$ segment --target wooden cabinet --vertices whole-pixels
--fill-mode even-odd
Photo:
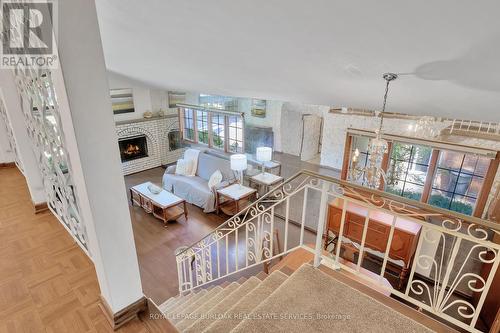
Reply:
[[[400,260],[404,262],[403,266],[400,273],[400,284],[402,283],[407,274],[414,256],[421,228],[420,224],[398,217],[396,220],[391,246],[389,252],[389,258],[396,260]],[[370,214],[367,232],[365,242],[365,247],[383,253],[385,253],[391,227],[394,219],[393,215],[380,211],[372,211]],[[365,222],[368,211],[365,207],[349,202],[346,207],[345,221],[343,231],[343,236],[356,243],[361,244]],[[337,199],[329,204],[328,223],[328,229],[339,236],[342,217],[342,211],[343,203],[341,199]]]

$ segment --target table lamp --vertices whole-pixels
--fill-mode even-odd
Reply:
[[[261,162],[262,162],[262,172],[264,176],[266,175],[264,163],[272,160],[272,148],[268,147],[257,147],[256,152],[256,159]]]
[[[240,187],[242,186],[243,182],[243,171],[248,168],[247,167],[247,159],[246,155],[242,154],[234,154],[230,156],[230,166],[232,170],[239,172],[240,182]]]

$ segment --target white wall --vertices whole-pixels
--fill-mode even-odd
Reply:
[[[373,131],[377,129],[379,125],[379,118],[353,115],[347,115],[335,114],[327,112],[324,119],[323,141],[321,157],[321,164],[330,167],[337,169],[341,169],[342,165],[346,134],[348,128],[364,129]],[[393,134],[410,136],[412,134],[408,133],[410,125],[416,126],[416,120],[411,120],[390,118],[384,120],[383,132]],[[439,125],[443,129],[451,124],[447,122],[444,122]]]
[[[0,163],[7,163],[14,162],[15,158],[14,153],[10,147],[10,143],[7,134],[7,124],[4,123],[3,117],[0,116]]]
[[[273,149],[276,151],[281,151],[281,131],[280,127],[281,119],[281,111],[283,103],[279,101],[267,101],[266,108],[266,117],[256,117],[252,115],[251,111],[252,103],[252,99],[248,98],[240,98],[238,104],[239,111],[245,113],[245,124],[252,126],[263,127],[271,127],[273,131],[274,139],[274,145]]]
[[[154,91],[156,92],[151,93],[151,89],[144,84],[122,75],[108,71],[108,80],[110,89],[127,88],[131,88],[133,93],[133,98],[135,111],[132,113],[127,113],[114,115],[115,121],[120,121],[125,120],[142,118],[145,111],[156,111],[161,107],[161,92]],[[166,109],[166,104],[162,107]]]
[[[135,112],[114,115],[115,121],[122,121],[142,118],[144,112],[148,111],[157,112],[161,110],[165,110],[169,113],[177,113],[177,109],[175,108],[170,109],[168,103],[168,91],[166,90],[155,88],[126,76],[111,71],[107,71],[109,89],[128,88],[132,89]],[[199,94],[198,92],[186,92],[186,99],[184,103],[198,105]]]
[[[54,88],[57,94],[68,157],[72,167],[71,174],[81,214],[87,232],[89,251],[95,266],[101,293],[113,312],[116,313],[133,303],[143,298],[141,282],[124,179],[122,173],[114,120],[111,107],[108,82],[94,1],[74,0],[59,2],[59,38],[58,42],[60,69],[53,71]]]
[[[281,135],[281,152],[298,156],[300,153],[300,149],[302,138],[302,116],[305,114],[312,114],[323,118],[330,108],[326,106],[304,104],[298,103],[286,102],[282,104],[280,129]]]

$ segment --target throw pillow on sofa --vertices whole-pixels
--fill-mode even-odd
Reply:
[[[221,182],[223,178],[222,173],[221,174],[220,170],[216,170],[210,177],[208,182],[208,186],[210,190],[211,189],[221,183]]]
[[[189,165],[188,164],[184,159],[179,159],[177,162],[175,172],[176,175],[186,175],[188,170],[187,169]]]

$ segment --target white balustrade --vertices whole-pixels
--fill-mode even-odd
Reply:
[[[305,249],[314,254],[314,266],[324,265],[345,270],[386,290],[392,294],[468,331],[479,332],[475,327],[481,310],[500,262],[500,246],[491,240],[494,233],[500,233],[498,225],[487,221],[451,212],[375,190],[368,189],[307,171],[302,171],[275,188],[201,240],[177,255],[179,274],[179,289],[182,294],[259,265],[271,262],[299,248]],[[421,230],[405,288],[401,290],[384,282],[390,257],[390,252],[398,218],[420,225]],[[392,215],[385,251],[381,254],[380,272],[376,274],[366,274],[366,269],[361,269],[364,255],[370,251],[367,242],[371,213],[382,212]],[[364,224],[360,241],[357,247],[358,259],[353,265],[341,259],[342,245],[349,241],[345,236],[346,212],[349,204],[354,204],[365,208],[368,213],[364,217]],[[337,243],[331,254],[325,254],[324,248],[326,232],[328,205],[334,199],[342,200],[342,212]],[[482,277],[477,266],[469,265],[471,260],[492,266],[487,278]],[[430,256],[421,250],[428,245],[435,246],[437,241],[439,246],[435,256]],[[453,297],[458,290],[474,296],[477,302],[472,302],[470,298]],[[278,247],[274,237],[275,229],[284,241],[283,248]],[[432,274],[425,278],[418,273],[419,269],[426,270],[431,269]],[[313,218],[317,220],[315,225],[310,223]]]

